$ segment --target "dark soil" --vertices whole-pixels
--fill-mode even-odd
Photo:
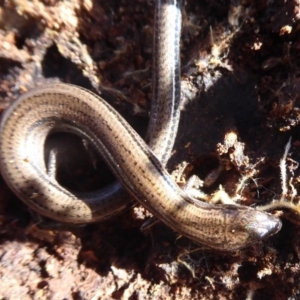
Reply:
[[[217,180],[204,189],[210,195],[222,186],[230,196],[235,196],[238,183],[243,175],[250,175],[239,195],[243,205],[267,204],[280,197],[282,191],[279,166],[288,139],[292,136],[292,146],[287,161],[287,174],[299,195],[300,172],[296,165],[300,158],[300,97],[300,27],[299,1],[206,1],[186,0],[183,10],[183,26],[181,50],[182,72],[182,111],[180,127],[173,153],[167,167],[181,183],[194,172],[203,179],[218,168]],[[277,299],[300,299],[300,216],[291,211],[274,211],[283,221],[283,229],[273,237],[236,253],[221,253],[201,247],[198,251],[190,252],[199,246],[177,235],[161,223],[152,227],[147,236],[139,229],[149,214],[138,206],[109,221],[80,227],[52,224],[50,229],[44,227],[22,202],[13,195],[1,180],[0,231],[0,299]],[[141,135],[145,135],[151,98],[151,74],[154,1],[116,0],[112,1],[80,0],[69,1],[47,0],[34,1],[18,0],[0,0],[0,102],[3,109],[25,92],[35,86],[52,82],[72,83],[89,89],[99,94],[119,111]],[[71,136],[56,136],[54,143],[61,144],[60,139],[65,140],[59,173],[64,186],[91,188],[101,180],[103,185],[113,177],[106,175],[108,171],[92,172],[87,154],[81,154],[81,141]],[[230,132],[239,138],[235,143],[228,146],[228,137]],[[220,170],[220,158],[227,163]],[[296,195],[293,200],[296,205],[300,197]],[[98,161],[99,168],[103,169],[103,163]]]

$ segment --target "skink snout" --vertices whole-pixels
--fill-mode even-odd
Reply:
[[[263,239],[275,234],[281,229],[282,225],[282,223],[280,219],[273,215],[257,211],[256,216],[256,220],[253,221],[252,225],[256,227],[253,229],[259,237],[259,238]]]

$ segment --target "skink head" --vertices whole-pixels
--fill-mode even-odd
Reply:
[[[278,218],[270,214],[259,211],[249,207],[232,205],[224,205],[222,208],[221,220],[214,222],[214,226],[207,224],[207,233],[211,233],[206,236],[206,241],[201,241],[212,248],[225,251],[234,251],[254,244],[276,233],[281,229],[282,223]],[[216,211],[221,208],[215,206],[211,211],[212,214],[216,216]]]
[[[251,208],[243,207],[238,206],[234,207],[227,206],[227,220],[228,220],[225,237],[226,239],[224,247],[226,247],[226,243],[229,250],[235,250],[249,246],[266,238],[277,233],[282,227],[282,223],[280,219],[270,214],[259,211]]]

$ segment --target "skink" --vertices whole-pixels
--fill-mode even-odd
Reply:
[[[41,214],[59,221],[73,223],[94,222],[100,220],[103,215],[108,216],[110,209],[120,210],[117,205],[124,206],[124,200],[114,199],[113,205],[105,197],[107,191],[101,192],[101,201],[94,196],[84,196],[68,191],[62,187],[47,172],[44,160],[44,145],[46,137],[54,131],[71,131],[90,141],[105,160],[123,187],[142,205],[163,222],[179,233],[199,243],[215,249],[230,251],[245,247],[277,232],[281,227],[281,221],[272,215],[247,207],[235,205],[213,205],[198,201],[185,194],[172,179],[164,167],[168,155],[160,154],[153,148],[156,154],[151,149],[120,115],[101,98],[86,90],[75,86],[63,84],[53,84],[37,88],[23,95],[4,113],[0,126],[0,161],[1,173],[12,190],[29,206]],[[177,1],[158,1],[158,19],[162,22],[175,11],[175,19],[181,18]],[[178,92],[179,86],[176,82],[179,71],[177,67],[172,67],[172,75],[166,86],[173,86],[172,93]],[[173,105],[167,105],[171,122],[179,116]],[[155,111],[153,124],[161,122],[164,117],[159,117]],[[171,151],[172,143],[167,140],[165,151]],[[177,125],[167,126],[167,132],[172,132]],[[158,131],[154,133],[158,139],[163,132]],[[178,44],[169,48],[178,51]],[[156,138],[148,134],[148,140]],[[156,96],[163,96],[160,91]],[[157,40],[162,40],[160,35]]]

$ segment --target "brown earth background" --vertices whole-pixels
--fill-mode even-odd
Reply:
[[[220,157],[227,162],[216,182],[204,190],[209,194],[217,190],[221,184],[229,195],[233,197],[241,175],[252,174],[240,193],[241,203],[245,205],[267,204],[282,194],[279,165],[287,141],[292,135],[292,146],[287,161],[287,174],[299,195],[300,179],[297,164],[300,158],[300,133],[298,125],[300,118],[300,61],[300,14],[298,1],[206,1],[187,0],[183,8],[183,28],[181,44],[182,77],[181,122],[173,153],[167,168],[180,183],[193,172],[203,178],[218,167]],[[190,252],[198,247],[161,224],[152,227],[147,236],[139,229],[149,214],[138,206],[109,221],[80,227],[52,225],[52,229],[39,229],[40,224],[24,204],[11,193],[2,180],[0,186],[0,299],[277,299],[300,299],[300,216],[290,211],[274,211],[283,220],[283,228],[278,234],[258,244],[236,253],[221,253],[202,248],[194,252]],[[89,89],[99,94],[119,111],[141,135],[145,135],[151,98],[151,77],[154,1],[102,0],[45,1],[0,0],[0,103],[3,110],[21,94],[38,85],[53,82],[72,83]],[[50,140],[48,147],[55,143],[60,145],[59,181],[66,186],[88,191],[112,180],[99,158],[96,164],[102,172],[95,171],[88,155],[83,154],[82,142],[72,136],[57,135]],[[227,149],[224,138],[227,132],[236,132],[239,142]],[[294,203],[299,203],[299,196],[295,196]]]

